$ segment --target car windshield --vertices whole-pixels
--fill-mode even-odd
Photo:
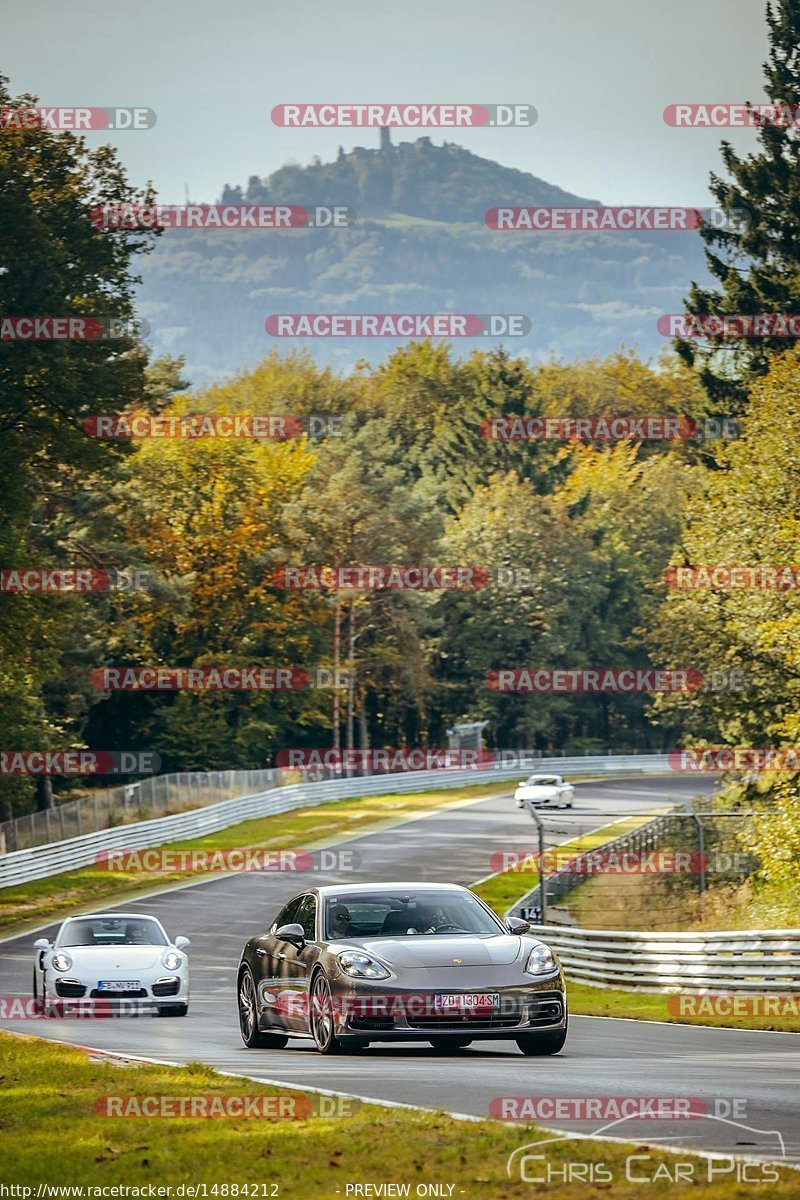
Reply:
[[[560,782],[559,777],[553,776],[531,776],[527,781],[527,786],[557,786]]]
[[[421,890],[410,892],[340,893],[325,900],[325,935],[326,939],[393,937],[442,934],[453,935],[495,935],[504,930],[502,924],[492,917],[475,897],[466,892]]]
[[[168,945],[167,939],[157,922],[150,918],[107,918],[83,918],[70,921],[62,931],[58,940],[59,946],[72,947],[133,946],[139,945],[160,946]]]

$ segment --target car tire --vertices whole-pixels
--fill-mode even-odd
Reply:
[[[334,1028],[332,995],[329,982],[323,972],[319,971],[311,981],[310,992],[309,1017],[310,1029],[317,1051],[324,1055],[334,1055],[349,1049],[348,1043],[349,1039],[340,1041],[335,1035]],[[321,1015],[316,1009],[322,1008]]]
[[[430,1043],[434,1050],[441,1052],[445,1052],[461,1050],[471,1045],[473,1039],[469,1038],[451,1037],[439,1037],[429,1039]]]
[[[161,1017],[183,1017],[188,1014],[189,1006],[187,1002],[183,1004],[171,1005],[158,1007],[158,1015]]]
[[[244,1043],[248,1048],[282,1049],[288,1044],[288,1037],[283,1035],[264,1033],[258,1029],[255,985],[250,967],[245,967],[240,974],[237,997],[237,1005],[239,1014],[240,1034]]]
[[[556,1054],[562,1050],[567,1036],[567,1028],[566,1023],[564,1029],[523,1035],[515,1039],[520,1050],[525,1056],[546,1056]]]

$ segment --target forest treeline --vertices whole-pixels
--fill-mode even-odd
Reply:
[[[777,589],[673,589],[663,579],[667,566],[719,563],[800,563],[800,354],[791,342],[681,344],[654,363],[625,350],[603,357],[535,362],[503,346],[467,353],[445,344],[413,342],[342,374],[302,353],[273,353],[226,383],[195,389],[183,378],[180,358],[155,358],[132,330],[112,341],[4,341],[0,347],[1,565],[143,572],[149,587],[81,595],[0,592],[0,724],[7,749],[146,749],[159,754],[163,771],[263,766],[287,746],[442,746],[453,722],[484,720],[490,746],[542,749],[663,748],[696,742],[759,745],[793,744],[800,731],[797,592]],[[0,141],[0,314],[133,318],[137,272],[157,233],[96,230],[86,216],[94,205],[153,202],[151,192],[131,185],[111,148],[90,150],[73,134],[7,129]],[[764,128],[759,151],[742,160],[725,150],[726,181],[711,181],[719,206],[755,214],[744,231],[702,230],[712,285],[687,283],[689,312],[800,312],[800,174],[792,129]],[[347,670],[352,684],[340,691],[99,692],[92,674],[104,666],[243,667],[260,664]],[[517,578],[517,585],[458,591],[291,591],[274,574],[287,564],[469,564]],[[507,666],[558,669],[651,667],[699,672],[717,685],[664,695],[506,695],[487,687],[487,673]],[[739,436],[661,441],[501,441],[482,436],[491,417],[676,417],[704,432],[729,416]],[[99,415],[281,414],[299,418],[302,431],[286,439],[148,438],[104,441],[87,435],[84,422]],[[800,102],[793,58],[783,52],[800,34],[798,7],[786,0],[771,17],[770,95]],[[782,779],[781,825],[769,827],[779,855],[799,855],[795,775]],[[0,797],[5,815],[50,802],[49,790],[25,777],[1,775]],[[30,104],[1,85],[2,105]],[[75,783],[55,781],[57,797]]]

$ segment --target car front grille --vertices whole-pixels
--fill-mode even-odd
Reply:
[[[516,1027],[522,1019],[523,1010],[521,998],[515,997],[503,996],[500,1010],[489,1014],[442,1012],[431,1011],[420,1015],[408,1014],[407,1021],[409,1027],[416,1029],[488,1029]]]
[[[97,989],[93,989],[90,993],[90,997],[96,999],[102,999],[107,1001],[111,1001],[119,999],[143,999],[147,998],[147,991],[143,988],[133,990],[108,992]]]
[[[362,1017],[355,1016],[350,1018],[349,1025],[353,1028],[377,1032],[391,1030],[395,1028],[395,1021],[391,1018],[384,1018]]]

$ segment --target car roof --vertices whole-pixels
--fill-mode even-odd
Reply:
[[[124,912],[92,912],[94,913],[79,914],[66,918],[63,923],[64,924],[72,921],[85,919],[102,920],[153,920],[160,923],[159,919],[151,914],[147,914]]]
[[[328,896],[336,896],[345,892],[349,894],[404,891],[409,890],[416,891],[420,890],[431,891],[468,891],[469,889],[454,883],[433,883],[425,881],[400,881],[398,882],[381,882],[352,884],[344,883],[337,885],[327,885],[305,890],[315,892],[323,899]]]
[[[538,774],[534,774],[529,776],[527,781],[536,780],[542,780],[561,779],[560,775],[556,773],[540,773]]]

